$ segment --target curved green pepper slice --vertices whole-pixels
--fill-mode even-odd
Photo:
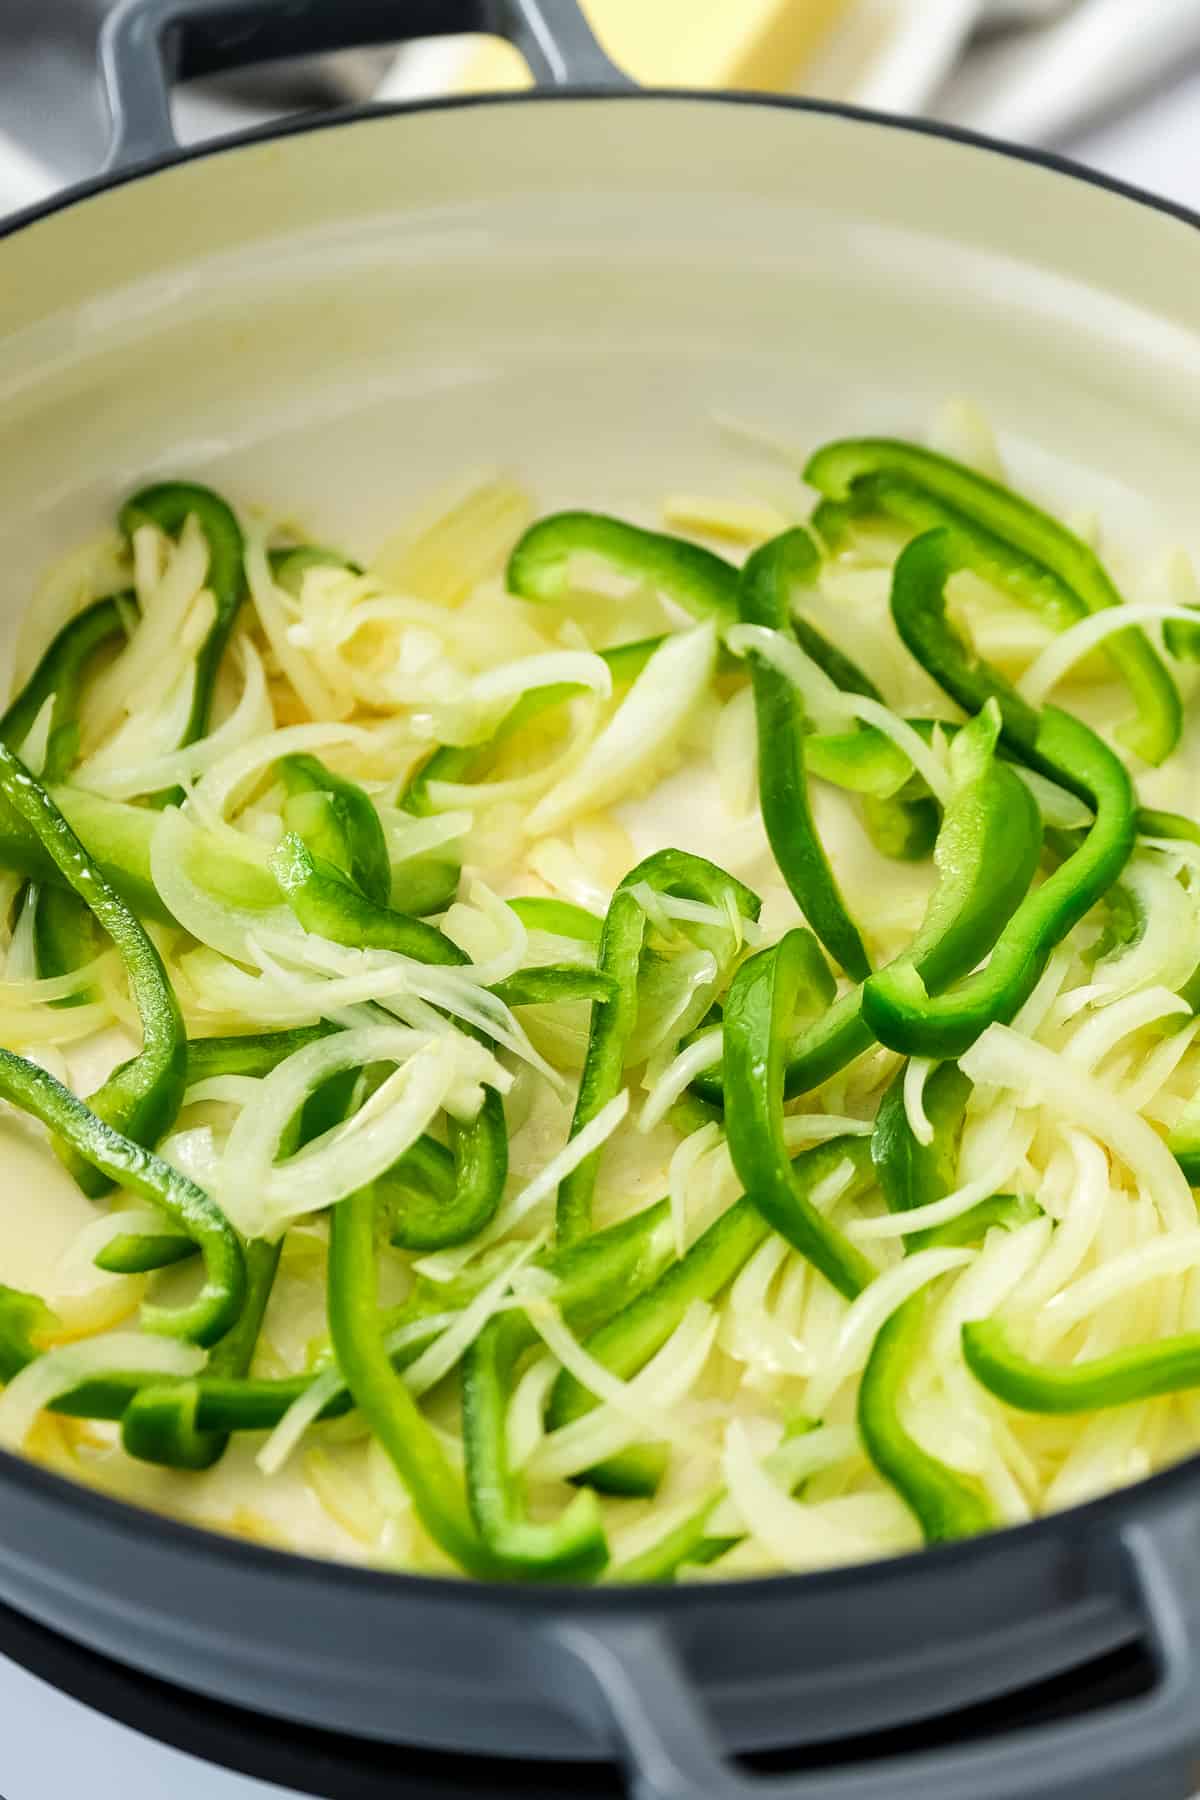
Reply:
[[[120,1183],[157,1206],[199,1244],[206,1271],[205,1286],[195,1301],[180,1309],[144,1308],[142,1321],[150,1329],[210,1346],[232,1328],[240,1315],[245,1291],[244,1261],[239,1239],[221,1210],[203,1189],[146,1149],[121,1134],[41,1068],[8,1051],[0,1049],[0,1093],[15,1106],[39,1119],[78,1157],[106,1177],[108,1183]]]
[[[101,938],[94,915],[77,894],[68,889],[49,885],[38,892],[34,916],[33,935],[35,966],[38,978],[47,979],[72,973],[93,961],[100,952]],[[86,988],[49,1003],[59,1007],[75,1007],[95,998],[95,989]]]
[[[1070,715],[1048,706],[1040,717],[1037,742],[1044,757],[1072,776],[1073,785],[1087,793],[1096,814],[1080,848],[1020,903],[996,939],[987,965],[949,991],[933,995],[911,955],[902,957],[864,984],[863,1018],[882,1043],[909,1054],[949,1057],[963,1054],[990,1022],[1011,1020],[1032,991],[1054,949],[1115,882],[1133,850],[1136,829],[1133,792],[1125,767],[1092,731]]]
[[[858,929],[851,918],[813,823],[805,765],[805,739],[808,722],[803,702],[794,684],[753,650],[747,654],[753,686],[757,728],[759,793],[764,826],[780,872],[816,936],[852,979],[863,980],[871,967]],[[812,581],[820,560],[807,532],[796,528],[753,551],[744,568],[738,594],[741,619],[748,624],[768,627],[796,641],[791,628],[791,594],[795,584]]]
[[[859,1388],[856,1417],[863,1446],[879,1473],[889,1482],[916,1517],[928,1544],[973,1535],[1000,1523],[980,1483],[954,1469],[919,1445],[901,1421],[901,1394],[921,1346],[930,1295],[923,1289],[904,1302],[883,1325],[873,1344]],[[923,1107],[935,1131],[931,1144],[921,1145],[912,1134],[903,1103],[903,1069],[891,1083],[879,1107],[870,1152],[888,1209],[907,1212],[945,1197],[954,1188],[963,1118],[972,1084],[953,1064],[943,1064],[926,1080]],[[986,1201],[949,1225],[913,1235],[904,1242],[909,1253],[936,1243],[971,1241],[995,1223],[1010,1226],[1023,1221],[1028,1204],[1005,1199]]]
[[[206,1470],[218,1463],[228,1444],[230,1433],[199,1430],[196,1423],[199,1406],[199,1386],[194,1379],[145,1385],[134,1394],[121,1416],[121,1441],[125,1453],[142,1461],[194,1471]],[[241,1315],[228,1333],[216,1343],[204,1368],[208,1377],[237,1377],[245,1375],[251,1364],[278,1267],[281,1245],[256,1239],[244,1247],[246,1290]]]
[[[433,1429],[393,1367],[381,1333],[375,1235],[377,1202],[369,1188],[340,1201],[331,1211],[328,1275],[328,1322],[337,1363],[356,1406],[407,1486],[418,1517],[435,1542],[468,1573],[488,1579],[506,1572],[480,1538],[469,1513],[464,1492]]]
[[[604,514],[575,511],[548,515],[527,529],[511,553],[506,576],[509,592],[529,601],[557,601],[568,592],[570,558],[584,554],[601,560],[620,575],[651,584],[699,620],[713,618],[732,625],[738,617],[738,571],[718,555],[687,540],[639,527]]]
[[[627,874],[615,891],[604,921],[597,957],[597,970],[613,984],[612,998],[593,1001],[590,1031],[570,1133],[573,1138],[616,1096],[621,1086],[626,1049],[636,1023],[638,1007],[638,975],[646,929],[646,915],[632,888],[646,882],[656,893],[675,895],[719,906],[728,899],[742,916],[756,921],[761,903],[749,889],[707,860],[675,850],[665,850],[649,856]],[[557,1203],[557,1234],[561,1245],[588,1234],[600,1153],[592,1152],[560,1184]]]
[[[142,1144],[155,1143],[170,1129],[181,1103],[186,1077],[186,1039],[181,1013],[159,953],[142,925],[106,881],[46,792],[8,748],[0,743],[0,792],[11,808],[33,832],[62,875],[116,945],[124,963],[143,1029],[143,1047],[138,1055],[119,1066],[88,1102],[98,1117],[122,1135]],[[93,1167],[73,1157],[68,1163],[83,1189],[94,1196],[107,1191],[110,1183]]]
[[[885,514],[921,531],[943,526],[953,537],[957,566],[968,567],[1044,617],[1056,630],[1090,613],[1123,603],[1121,596],[1095,553],[1057,520],[1007,488],[946,457],[909,443],[891,439],[858,439],[832,443],[815,452],[804,472],[804,479],[836,503]],[[1183,721],[1178,689],[1142,630],[1132,627],[1107,639],[1104,652],[1131,688],[1137,717],[1120,728],[1117,736],[1147,762],[1160,764],[1176,745]]]
[[[776,945],[749,958],[738,971],[727,996],[724,1015],[724,1052],[727,1138],[733,1163],[751,1201],[767,1220],[845,1296],[852,1299],[875,1277],[876,1269],[869,1259],[811,1205],[797,1182],[784,1141],[783,1099],[789,1032],[806,966],[806,934],[793,930]]]
[[[962,1347],[967,1366],[986,1389],[1007,1404],[1029,1412],[1063,1415],[1103,1410],[1200,1386],[1200,1332],[1178,1334],[1096,1358],[1065,1365],[1037,1361],[1024,1356],[1013,1346],[1008,1325],[1002,1319],[993,1318],[966,1324],[962,1329]]]
[[[370,899],[333,864],[314,852],[301,836],[290,831],[281,840],[270,858],[270,869],[290,907],[306,930],[348,947],[387,950],[431,964],[460,967],[470,959],[435,926]]]
[[[328,863],[375,905],[386,908],[391,894],[391,871],[386,840],[380,818],[369,796],[358,784],[327,769],[314,755],[292,754],[280,758],[278,766],[285,788],[283,819],[288,831],[300,837],[318,862]]]
[[[857,1422],[863,1446],[879,1473],[889,1482],[916,1517],[928,1544],[977,1534],[1001,1523],[980,1484],[926,1451],[902,1424],[900,1402],[906,1379],[919,1353],[928,1305],[928,1294],[922,1290],[903,1303],[883,1325],[874,1342],[858,1391]]]
[[[952,791],[933,854],[938,879],[919,933],[899,960],[916,969],[929,992],[936,992],[969,972],[987,954],[1025,895],[1038,863],[1041,830],[1035,803],[1014,770],[994,755],[999,722],[994,708],[987,708],[954,735],[951,753]],[[787,1045],[783,1093],[788,1100],[813,1089],[868,1049],[876,1039],[864,1011],[863,985],[841,996]],[[706,1101],[722,1099],[722,1072],[714,1069],[697,1078],[694,1087]]]
[[[384,1209],[392,1245],[422,1252],[450,1247],[469,1240],[489,1223],[501,1202],[508,1169],[508,1137],[502,1098],[493,1088],[485,1087],[483,1104],[476,1118],[467,1127],[451,1119],[449,1150],[426,1134],[373,1184],[377,1201]]]
[[[129,590],[94,601],[66,623],[53,638],[19,694],[12,700],[0,720],[0,741],[19,752],[47,700],[53,696],[50,724],[40,778],[47,785],[65,780],[79,755],[78,711],[84,674],[93,655],[107,644],[125,636],[125,618],[136,613],[136,596]]]
[[[155,484],[132,495],[120,510],[119,525],[130,538],[138,526],[149,522],[170,537],[179,536],[189,516],[195,516],[207,541],[209,552],[207,583],[215,602],[215,618],[197,655],[191,709],[180,742],[182,748],[207,734],[218,671],[239,610],[248,592],[244,563],[245,547],[240,527],[231,508],[212,490],[200,484],[176,481]],[[177,790],[162,798],[169,800],[177,796]]]

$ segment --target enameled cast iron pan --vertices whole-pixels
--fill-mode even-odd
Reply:
[[[125,0],[109,21],[103,64],[118,145],[112,173],[0,228],[0,554],[10,635],[36,569],[157,472],[211,478],[236,495],[310,513],[348,543],[376,541],[410,498],[468,464],[503,462],[531,478],[544,505],[623,506],[672,486],[710,489],[743,464],[711,422],[731,412],[802,445],[844,432],[918,429],[936,400],[966,390],[997,418],[1029,479],[1079,477],[1134,529],[1152,513],[1184,538],[1194,513],[1200,392],[1200,220],[1067,165],[927,126],[766,97],[632,92],[560,0]],[[866,1568],[675,1590],[524,1590],[370,1572],[287,1556],[141,1513],[0,1455],[0,1601],[85,1646],[190,1690],[285,1720],[392,1743],[528,1757],[621,1757],[640,1800],[1037,1800],[1184,1800],[1200,1754],[1200,1465],[1194,1460],[1121,1493],[1019,1529]],[[494,29],[518,43],[543,86],[536,95],[369,110],[182,153],[171,140],[166,80],[267,57],[463,29]],[[985,1743],[784,1778],[746,1775],[730,1753],[868,1734],[1023,1687],[1142,1638],[1160,1674],[1151,1692],[1101,1712]]]

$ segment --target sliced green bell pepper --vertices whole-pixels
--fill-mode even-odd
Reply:
[[[92,1110],[121,1136],[149,1146],[168,1132],[181,1103],[186,1077],[186,1041],[181,1012],[158,951],[138,919],[106,881],[45,790],[6,746],[0,743],[0,795],[31,830],[62,875],[119,949],[143,1029],[143,1046],[138,1055],[118,1067],[89,1101]],[[110,1185],[96,1165],[70,1157],[68,1165],[84,1190],[95,1197]]]
[[[738,616],[738,571],[718,555],[684,539],[638,527],[607,515],[584,512],[562,512],[540,519],[526,531],[513,550],[507,568],[508,591],[529,601],[557,601],[568,592],[570,558],[585,555],[602,561],[619,574],[652,585],[699,620],[713,618],[731,625]]]
[[[572,1138],[614,1098],[621,1088],[626,1050],[637,1019],[639,970],[646,930],[646,916],[633,888],[646,882],[656,893],[679,896],[721,907],[727,898],[742,916],[755,921],[761,902],[748,888],[705,859],[674,850],[664,850],[646,858],[625,876],[613,895],[604,922],[597,957],[597,970],[613,984],[613,998],[593,1001],[589,1037],[571,1127]],[[588,1234],[600,1153],[594,1152],[582,1160],[560,1184],[557,1203],[557,1234],[561,1245]]]
[[[47,786],[64,780],[79,757],[78,713],[84,676],[90,660],[101,648],[125,637],[125,619],[136,614],[136,598],[130,590],[94,601],[71,619],[56,634],[27,681],[0,718],[0,741],[19,753],[47,700],[53,696],[50,723],[40,777]]]
[[[293,754],[282,757],[277,765],[286,790],[282,817],[289,832],[300,837],[317,862],[329,864],[377,907],[387,907],[391,891],[391,871],[385,834],[373,802],[358,784],[327,769],[314,755]]]
[[[143,1308],[143,1322],[147,1328],[210,1346],[232,1328],[241,1314],[245,1288],[244,1260],[237,1236],[215,1201],[189,1178],[116,1130],[41,1068],[8,1051],[0,1049],[0,1093],[15,1106],[37,1118],[77,1156],[107,1178],[152,1202],[199,1244],[207,1273],[204,1288],[195,1300],[181,1309]]]
[[[953,537],[956,566],[967,567],[1034,610],[1057,630],[1088,614],[1122,603],[1122,598],[1096,554],[1057,520],[1009,489],[944,456],[903,441],[883,438],[838,441],[815,452],[804,472],[804,479],[833,501],[863,512],[883,513],[921,532],[941,526]],[[1129,686],[1135,702],[1136,718],[1118,729],[1119,738],[1149,763],[1161,763],[1177,744],[1183,721],[1178,689],[1142,630],[1132,627],[1106,640],[1103,650]]]
[[[816,936],[852,979],[863,980],[871,967],[858,928],[851,919],[813,822],[805,766],[805,739],[808,723],[803,701],[793,682],[753,650],[747,654],[753,686],[757,726],[759,794],[764,824],[779,870]],[[740,614],[744,623],[768,627],[796,642],[791,626],[793,588],[812,581],[820,562],[818,554],[807,532],[797,529],[785,533],[753,552],[744,568],[738,592]]]

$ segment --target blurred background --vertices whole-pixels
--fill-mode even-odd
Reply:
[[[642,83],[747,88],[812,95],[960,123],[1022,142],[1056,148],[1200,210],[1200,0],[584,0],[593,25],[614,58]],[[94,74],[96,35],[111,0],[0,0],[0,214],[98,171],[104,159],[107,122]],[[423,41],[395,51],[354,52],[254,69],[221,84],[193,84],[176,95],[177,130],[186,142],[237,130],[287,112],[522,85],[529,77],[513,51],[495,40],[462,37]]]

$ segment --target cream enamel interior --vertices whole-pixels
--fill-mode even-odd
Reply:
[[[1200,411],[1200,237],[1185,224],[1044,168],[923,135],[821,114],[683,99],[520,103],[380,117],[204,157],[69,206],[0,243],[0,550],[8,579],[9,638],[38,569],[111,515],[118,498],[147,477],[184,472],[301,521],[316,536],[370,549],[433,483],[473,464],[514,469],[545,507],[586,504],[648,520],[664,488],[737,494],[754,454],[716,429],[713,415],[731,414],[802,448],[844,431],[913,431],[946,394],[968,392],[1000,430],[1012,477],[1068,508],[1085,497],[1128,560],[1175,542],[1200,553],[1193,438]],[[4,1210],[25,1203],[31,1180],[5,1150]],[[68,1232],[69,1184],[57,1179],[45,1230]],[[332,1549],[314,1512],[307,1544]],[[237,1486],[237,1455],[212,1480]]]

